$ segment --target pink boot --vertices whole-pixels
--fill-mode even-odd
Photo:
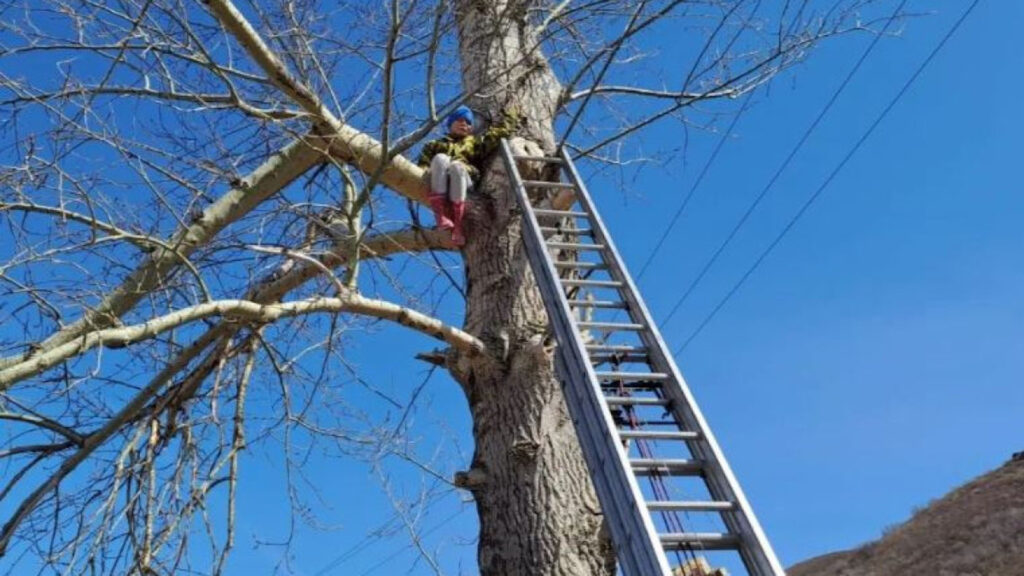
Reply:
[[[428,198],[429,204],[433,212],[435,219],[437,228],[443,230],[449,230],[453,229],[455,225],[451,219],[445,214],[448,207],[448,202],[447,195],[443,194],[432,193]]]
[[[466,202],[451,202],[451,211],[453,224],[452,233],[452,241],[455,246],[460,247],[466,244],[466,240],[463,228],[463,222],[466,206]]]

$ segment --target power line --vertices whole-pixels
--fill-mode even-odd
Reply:
[[[642,278],[685,210],[694,194],[716,159],[720,151],[733,132],[740,118],[747,109],[756,90],[751,90],[747,95],[741,108],[731,121],[725,132],[719,140],[687,194],[654,247],[649,253],[637,276],[637,280]],[[730,19],[733,13],[738,10],[742,2],[738,2],[723,17],[697,57],[686,78],[682,83],[683,89],[688,85],[705,54],[711,48],[713,40]],[[725,51],[729,50],[741,36],[745,29],[741,26],[726,44]],[[760,8],[762,2],[758,0],[747,19],[752,18]]]
[[[585,150],[581,150],[574,158],[584,157],[607,144],[656,121],[684,106],[702,100],[700,96],[687,99],[685,89],[705,54],[710,48],[714,39],[729,20],[734,12],[739,9],[745,0],[740,0],[727,11],[708,39],[683,82],[677,102],[673,105],[627,128],[619,133],[591,146]],[[569,127],[561,138],[557,148],[563,148],[569,134],[592,95],[596,92],[601,78],[614,57],[614,53],[609,56],[606,64],[588,92],[582,104],[573,117]],[[635,28],[630,23],[622,34],[631,35],[655,21],[661,16],[666,15],[679,1],[668,4]],[[725,51],[731,47],[744,31],[741,27],[726,46]],[[623,36],[610,47],[617,51],[622,45]],[[762,0],[758,0],[751,14],[751,18],[760,7]],[[719,87],[724,88],[733,81],[729,81]],[[638,14],[645,4],[644,2],[638,9]],[[575,84],[577,80],[573,80],[570,84]]]
[[[756,208],[765,197],[823,119],[828,113],[849,84],[885,33],[903,9],[908,0],[902,0],[886,21],[881,31],[877,34],[815,119],[806,130],[771,178],[733,228],[727,237],[713,254],[667,315],[659,324],[663,325],[671,319],[694,290],[749,218]]]
[[[343,562],[357,555],[373,543],[377,537],[377,534],[390,528],[392,523],[398,521],[399,515],[396,513],[384,523],[376,530],[368,534],[361,540],[337,556],[316,572],[314,576],[323,576],[334,570]]]
[[[752,89],[748,92],[740,109],[734,117],[711,153],[691,187],[655,245],[650,251],[636,278],[640,281],[687,207],[694,194],[713,164],[722,148],[732,134],[740,118],[746,111],[756,90]],[[711,46],[714,39],[742,4],[742,0],[728,10],[708,39],[683,82],[681,92],[688,85],[705,53]],[[740,27],[724,47],[727,52],[744,33],[744,28]],[[747,19],[752,18],[760,8],[762,2],[758,0]],[[601,341],[606,341],[612,334],[607,332]],[[612,316],[613,320],[618,318],[620,311],[616,311]]]
[[[568,126],[563,134],[557,147],[559,149],[563,148],[570,134],[583,112],[611,64],[614,60],[615,56],[627,40],[634,25],[642,13],[648,1],[644,0],[637,7],[621,36],[611,45],[606,59],[593,84],[594,89],[588,92],[580,106],[572,118]]]
[[[719,302],[711,312],[673,354],[679,355],[713,318],[724,305],[739,289],[789,231],[834,179],[895,106],[979,3],[981,0],[974,0],[939,42],[874,121],[789,222],[738,281]]]
[[[676,211],[654,247],[650,251],[637,276],[637,280],[642,278],[687,207],[694,194],[715,161],[719,153],[733,133],[740,118],[746,111],[756,90],[751,90],[747,95],[739,111],[731,120],[729,125],[715,146],[687,194]],[[686,78],[683,82],[683,90],[688,85],[705,54],[710,48],[714,39],[742,3],[736,4],[725,14],[697,57]],[[730,49],[744,32],[744,28],[740,27],[724,47],[726,51]],[[758,0],[750,14],[748,20],[754,16],[760,8],[762,2]]]
[[[358,542],[338,555],[316,572],[313,576],[324,576],[335,569],[344,562],[356,556],[371,545],[377,540],[383,538],[380,536],[398,525],[401,516],[397,511],[377,528],[371,531]],[[423,511],[426,512],[443,497],[452,492],[451,489],[441,493],[426,503]]]
[[[734,117],[723,135],[719,140],[704,166],[666,228],[645,261],[637,275],[638,281],[643,276],[685,210],[698,187],[714,162],[725,143],[731,135],[739,119],[746,110],[754,93],[752,90],[747,96],[741,108]]]
[[[390,555],[386,557],[360,574],[359,576],[366,576],[376,571],[385,564],[396,558],[410,548],[415,545],[409,544],[404,547],[399,549]],[[457,511],[426,531],[421,534],[421,538],[427,536],[438,530],[457,518],[466,511],[469,507],[462,507]]]

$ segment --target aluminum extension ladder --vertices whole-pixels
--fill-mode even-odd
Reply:
[[[671,566],[708,559],[715,565],[738,566],[736,553],[750,576],[781,576],[785,574],[627,271],[569,155],[563,149],[558,157],[515,156],[504,139],[500,148],[523,215],[523,241],[558,343],[556,367],[589,469],[612,536],[620,566],[626,576],[672,576]],[[522,180],[516,161],[543,163],[553,177],[546,180]],[[567,191],[574,195],[574,205],[567,210],[533,207]],[[628,320],[618,320],[624,312]]]

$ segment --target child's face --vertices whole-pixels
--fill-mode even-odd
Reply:
[[[458,118],[450,125],[450,134],[457,136],[466,136],[472,133],[472,124],[462,118]]]

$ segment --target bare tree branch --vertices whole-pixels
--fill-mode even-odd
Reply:
[[[108,326],[159,285],[169,272],[184,259],[231,223],[243,216],[321,160],[321,153],[303,140],[297,140],[272,157],[205,210],[195,223],[180,231],[167,243],[175,250],[157,249],[123,283],[77,321],[33,347],[35,352],[46,352],[79,336],[87,330]],[[0,358],[0,370],[22,361],[21,357]]]
[[[46,351],[38,353],[25,361],[0,370],[0,391],[5,390],[18,381],[28,378],[97,346],[125,346],[152,338],[161,333],[200,319],[213,316],[225,317],[230,321],[245,321],[266,324],[279,319],[320,312],[349,312],[393,321],[449,343],[457,349],[474,354],[482,352],[486,346],[475,337],[421,313],[384,301],[365,298],[353,293],[334,298],[316,298],[276,304],[263,304],[242,300],[221,300],[188,307],[138,325],[96,330]]]
[[[333,114],[316,95],[292,76],[284,65],[230,0],[203,0],[226,29],[232,33],[241,45],[282,91],[326,128],[323,135],[329,138],[330,152],[343,162],[350,163],[365,173],[372,174],[380,171],[380,181],[403,196],[416,201],[425,202],[427,191],[425,186],[423,170],[401,156],[388,158],[380,142],[344,123]]]

